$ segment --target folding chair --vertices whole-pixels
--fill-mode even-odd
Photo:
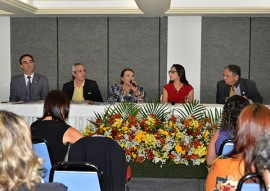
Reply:
[[[62,183],[68,187],[68,191],[76,191],[74,190],[83,191],[101,191],[101,185],[102,173],[98,168],[98,167],[90,163],[84,162],[60,162],[53,166],[50,173],[50,182],[57,182]]]
[[[85,137],[80,139],[73,144],[70,149],[69,156],[69,161],[75,161],[88,162],[96,164],[100,169],[103,173],[103,178],[101,187],[103,191],[124,191],[126,186],[126,179],[127,165],[126,161],[125,152],[123,148],[116,142],[112,138],[104,137],[97,136],[95,137]]]
[[[245,175],[239,180],[236,190],[237,191],[264,191],[266,190],[262,180],[262,177],[256,173],[250,173]],[[247,183],[244,181],[250,180],[252,179],[256,179],[259,180],[260,183],[262,183],[262,187],[259,183]]]
[[[43,173],[42,177],[45,182],[49,182],[49,177],[50,171],[52,167],[52,162],[53,160],[50,149],[48,142],[44,139],[39,137],[32,137],[32,139],[33,149],[36,154],[38,157],[43,159],[43,163],[42,168]]]
[[[230,139],[225,139],[227,140],[224,140],[221,144],[218,155],[220,156],[221,155],[226,155],[231,154],[229,153],[233,150],[234,146],[234,140]]]

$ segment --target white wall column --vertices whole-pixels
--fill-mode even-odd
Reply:
[[[11,63],[10,40],[10,17],[0,17],[0,42],[0,54],[1,58],[0,63],[1,70],[0,71],[0,101],[8,101],[9,99],[10,80],[11,76]]]
[[[168,71],[173,64],[181,64],[185,69],[186,73],[186,77],[189,82],[194,88],[194,98],[200,100],[200,92],[201,58],[201,20],[202,20],[201,16],[168,16],[168,48],[167,63]],[[169,82],[169,75],[167,79]]]

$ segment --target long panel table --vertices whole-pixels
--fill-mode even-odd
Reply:
[[[82,131],[87,124],[89,124],[89,119],[95,119],[95,112],[98,113],[104,113],[105,109],[109,107],[111,105],[108,103],[89,104],[85,103],[71,103],[69,117],[67,120],[68,125],[69,124],[80,131]],[[43,112],[43,103],[41,100],[40,102],[26,103],[0,103],[0,110],[5,110],[13,112],[19,115],[24,117],[28,124],[29,125],[37,119],[37,118],[42,116]],[[223,105],[219,104],[202,104],[207,107],[206,108],[211,110],[215,110],[215,108],[220,109],[222,109]],[[175,107],[176,108],[183,108],[183,104],[177,104],[173,106],[169,104],[169,108]]]

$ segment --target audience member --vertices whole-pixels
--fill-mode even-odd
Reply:
[[[127,69],[122,70],[120,77],[120,84],[115,84],[112,86],[111,87],[109,96],[108,101],[111,102],[131,102],[138,101],[143,100],[141,101],[146,101],[146,93],[144,89],[140,84],[139,86],[135,80],[135,74],[133,70],[129,68],[125,68]]]
[[[248,173],[252,173],[256,171],[254,163],[255,162],[253,153],[258,139],[263,134],[270,131],[270,109],[263,105],[257,103],[245,107],[240,114],[237,121],[237,125],[236,134],[234,142],[234,149],[229,155],[225,157],[221,157],[215,160],[211,166],[206,181],[206,191],[221,190],[227,189],[228,190],[232,190],[236,189],[237,184],[241,177]]]
[[[239,66],[235,65],[227,65],[224,70],[223,79],[217,83],[216,102],[216,103],[220,104],[224,104],[227,98],[233,95],[239,95],[249,99],[250,103],[256,102],[257,103],[263,103],[263,99],[257,89],[256,84],[254,81],[242,78],[241,77],[241,70]]]
[[[210,141],[208,148],[206,159],[207,165],[211,165],[213,161],[217,158],[220,147],[223,141],[227,139],[234,139],[236,127],[237,117],[246,106],[249,105],[249,101],[245,98],[237,95],[234,95],[227,100],[223,108],[222,114],[221,127],[213,136]]]
[[[270,191],[270,132],[266,132],[268,133],[262,135],[259,140],[254,151],[255,157],[255,161],[258,172],[263,176],[263,179],[266,187],[268,191]]]
[[[11,78],[10,89],[10,95],[9,100],[13,102],[14,100],[15,102],[22,101],[28,101],[26,102],[33,101],[44,100],[47,95],[49,91],[49,89],[48,80],[46,76],[34,73],[35,68],[35,64],[34,59],[31,55],[27,54],[25,54],[20,57],[20,68],[23,70],[24,74],[22,74],[16,75]]]
[[[163,89],[162,100],[163,103],[168,103],[166,102],[173,103],[186,103],[184,102],[188,100],[190,101],[194,99],[194,90],[192,86],[190,85],[189,84],[186,78],[185,71],[184,67],[182,65],[178,64],[174,64],[168,72],[170,79],[169,83],[165,85]]]
[[[77,101],[82,101],[87,100],[97,102],[103,102],[103,99],[98,86],[97,82],[93,80],[86,79],[86,71],[83,64],[79,63],[75,63],[72,67],[72,81],[68,82],[63,85],[63,92],[65,92],[69,98],[70,100]]]
[[[32,136],[35,136],[43,138],[48,141],[51,148],[52,154],[54,160],[53,163],[63,161],[68,150],[68,143],[74,144],[78,140],[83,137],[81,133],[76,129],[65,123],[65,120],[68,118],[69,112],[70,101],[66,94],[61,91],[57,90],[51,90],[47,96],[44,103],[44,107],[43,116],[35,122],[31,124],[31,128]]]
[[[29,128],[26,123],[22,118],[17,115],[13,113],[1,110],[0,113],[0,170],[0,191],[36,191],[49,190],[66,191],[67,189],[64,185],[57,183],[41,183],[40,173],[39,169],[41,168],[40,161],[36,156],[32,148],[32,144],[30,132]]]

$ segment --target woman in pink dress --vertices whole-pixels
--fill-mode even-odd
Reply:
[[[190,101],[194,99],[194,90],[193,88],[188,82],[185,75],[185,70],[183,66],[179,64],[174,64],[168,72],[170,79],[169,83],[164,86],[163,88],[162,103],[185,103],[186,99]]]

